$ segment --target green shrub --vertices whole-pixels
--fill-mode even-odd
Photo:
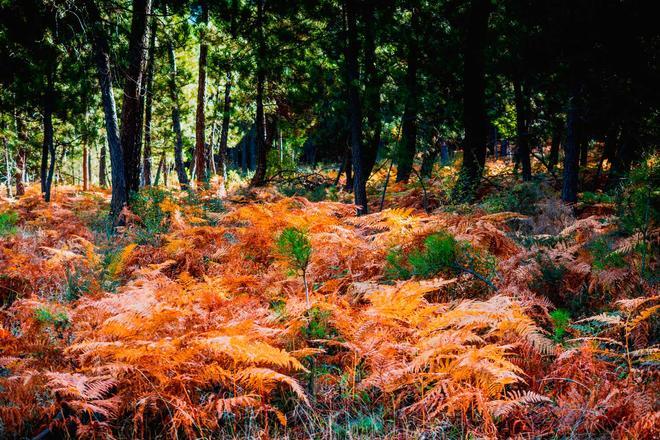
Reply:
[[[590,205],[600,203],[611,203],[615,200],[611,195],[604,193],[583,192],[581,197],[581,201],[586,204]]]
[[[617,252],[613,252],[612,246],[609,240],[605,237],[599,237],[588,244],[588,248],[593,258],[592,265],[596,271],[601,271],[610,268],[623,268],[627,264],[622,254]]]
[[[561,342],[565,334],[571,318],[570,314],[567,310],[561,309],[557,309],[550,313],[551,320],[552,318],[554,332],[553,333],[553,340],[556,342]]]
[[[130,204],[131,209],[142,221],[142,227],[137,234],[137,242],[140,244],[153,243],[159,234],[167,232],[168,226],[166,220],[168,214],[161,209],[161,203],[171,195],[168,192],[158,187],[149,187],[140,190],[139,192],[133,194]]]
[[[288,227],[283,230],[277,239],[276,244],[278,253],[287,259],[291,267],[302,275],[305,289],[307,303],[309,306],[309,292],[307,280],[307,269],[310,259],[312,251],[311,243],[306,232],[294,227]]]
[[[54,329],[59,331],[63,330],[67,328],[71,325],[69,316],[64,312],[60,312],[54,313],[49,309],[45,307],[39,307],[34,310],[35,315],[35,319],[42,324],[47,325],[52,325]]]
[[[390,250],[386,258],[385,276],[391,279],[429,278],[441,273],[452,275],[464,272],[470,273],[492,287],[490,280],[495,273],[496,261],[493,256],[475,249],[467,242],[459,242],[449,233],[442,231],[428,236],[425,240],[421,248],[411,250],[407,255],[401,250],[397,248]]]
[[[508,211],[517,212],[526,215],[533,215],[537,214],[537,209],[536,204],[543,196],[543,195],[538,183],[528,182],[516,185],[510,189],[504,190],[494,193],[483,199],[480,204],[483,209],[490,213]]]
[[[19,218],[18,214],[13,211],[5,211],[0,213],[0,236],[4,236],[11,235],[15,234],[17,230],[16,226],[18,222]]]

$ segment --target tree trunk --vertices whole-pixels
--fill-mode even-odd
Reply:
[[[382,122],[381,121],[381,102],[380,97],[382,82],[378,74],[376,63],[376,55],[375,51],[376,45],[375,39],[376,17],[375,12],[376,0],[367,0],[362,11],[362,19],[365,33],[364,38],[364,56],[365,88],[363,100],[367,127],[366,139],[364,150],[363,171],[365,179],[369,178],[375,164],[381,139]]]
[[[195,152],[196,181],[199,187],[203,183],[208,181],[206,166],[206,147],[205,130],[206,78],[207,57],[208,49],[205,39],[206,26],[208,22],[208,9],[206,1],[199,1],[202,9],[201,18],[203,28],[200,32],[200,44],[198,70],[198,84],[197,97],[196,120],[195,133],[196,137]]]
[[[89,188],[89,171],[88,164],[89,166],[88,155],[88,150],[87,145],[85,142],[82,147],[82,176],[83,186],[82,184],[83,191],[87,191]]]
[[[578,142],[579,118],[578,93],[574,90],[569,102],[569,107],[567,119],[567,130],[566,141],[564,145],[564,162],[562,193],[562,200],[569,203],[573,203],[577,202],[578,186],[579,160],[579,146]]]
[[[265,184],[266,173],[267,169],[267,146],[265,136],[265,124],[263,100],[264,96],[265,68],[265,60],[264,21],[264,6],[265,0],[257,0],[257,58],[257,78],[256,113],[255,117],[256,135],[256,168],[255,173],[251,182],[251,186],[261,186]]]
[[[153,103],[153,83],[155,59],[156,28],[157,24],[156,18],[152,16],[150,26],[150,36],[146,77],[145,102],[144,140],[144,147],[142,169],[142,182],[144,186],[151,186],[152,161],[151,140],[152,107]]]
[[[110,211],[112,217],[116,219],[127,201],[127,196],[123,156],[117,121],[117,114],[112,85],[112,72],[110,64],[110,53],[108,41],[103,29],[99,11],[94,0],[87,0],[87,6],[91,21],[94,56],[101,93],[104,113],[107,139],[110,153],[112,194]],[[105,187],[105,145],[101,152],[100,180]]]
[[[412,172],[413,164],[416,151],[417,129],[417,93],[418,42],[417,38],[419,31],[419,10],[418,5],[414,5],[411,10],[411,22],[408,45],[407,68],[405,84],[405,104],[402,125],[402,132],[401,139],[398,150],[397,171],[396,182],[407,182]]]
[[[154,185],[157,186],[159,185],[160,177],[161,173],[164,172],[164,167],[166,166],[165,159],[166,161],[166,156],[164,150],[161,154],[161,156],[157,169],[155,177]]]
[[[589,143],[587,138],[583,135],[579,137],[579,163],[580,167],[586,168],[588,165],[588,147]]]
[[[46,90],[44,94],[43,113],[43,132],[42,160],[41,167],[42,189],[45,201],[50,203],[52,182],[56,158],[56,154],[54,142],[53,115],[55,94],[54,85],[54,77],[55,73],[54,68],[51,68],[47,76],[46,83]]]
[[[231,93],[232,79],[231,72],[228,70],[225,86],[224,95],[223,116],[222,121],[218,163],[217,169],[222,175],[222,180],[224,186],[227,178],[227,156],[228,134],[231,111]]]
[[[464,49],[463,90],[463,120],[465,132],[463,162],[458,181],[453,190],[453,198],[458,201],[468,201],[474,198],[482,177],[485,161],[487,138],[487,117],[485,105],[485,67],[484,52],[487,40],[488,20],[492,6],[490,0],[471,0],[468,15],[468,26]]]
[[[18,144],[17,147],[15,164],[16,168],[15,174],[16,188],[16,196],[21,196],[25,194],[25,170],[27,158],[27,135],[25,125],[22,119],[16,113],[16,127]],[[10,178],[10,174],[8,172],[8,182]]]
[[[105,188],[107,185],[106,175],[107,171],[106,158],[107,154],[105,142],[101,148],[100,152],[99,163],[99,183],[100,187]]]
[[[517,150],[518,161],[522,166],[522,175],[523,181],[530,181],[532,177],[531,170],[530,152],[529,143],[529,107],[528,98],[526,94],[527,91],[524,86],[523,82],[519,77],[514,82],[514,87],[516,111]]]
[[[359,88],[358,46],[355,5],[352,0],[346,0],[344,6],[347,38],[345,51],[346,73],[346,80],[348,91],[348,115],[353,174],[353,188],[355,205],[357,205],[357,214],[362,215],[368,213],[368,204],[366,190],[366,178],[363,167],[362,126],[362,118]]]
[[[180,113],[178,95],[178,90],[176,82],[177,73],[176,60],[172,40],[168,40],[168,55],[170,67],[169,84],[169,92],[172,103],[172,125],[175,136],[174,156],[175,168],[180,186],[184,190],[188,188],[189,184],[189,180],[185,169],[183,157],[183,138],[180,120]],[[168,13],[165,7],[164,14]]]
[[[563,126],[561,119],[557,116],[555,114],[552,118],[552,131],[551,146],[549,158],[548,163],[548,169],[552,172],[558,163],[559,159],[559,149],[560,149]]]
[[[120,135],[123,154],[126,189],[125,202],[130,194],[139,190],[140,178],[141,152],[144,103],[142,97],[144,88],[146,57],[148,47],[148,33],[147,20],[151,11],[151,0],[132,0],[132,11],[131,28],[129,37],[128,64],[124,83]]]

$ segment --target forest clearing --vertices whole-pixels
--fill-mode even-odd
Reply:
[[[660,102],[657,85],[660,36],[649,9],[632,1],[426,0],[330,0],[291,2],[280,0],[27,0],[0,4],[0,439],[79,439],[657,439],[660,435],[660,293],[658,289],[660,185]]]

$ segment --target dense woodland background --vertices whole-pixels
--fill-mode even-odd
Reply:
[[[658,378],[659,298],[657,288],[660,193],[660,33],[652,2],[621,0],[316,0],[0,0],[0,300],[0,438],[357,438],[654,438],[659,435]]]

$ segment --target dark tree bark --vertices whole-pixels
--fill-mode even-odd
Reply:
[[[218,156],[218,162],[217,169],[220,174],[221,172],[223,184],[226,182],[227,176],[227,155],[228,135],[231,112],[231,93],[232,79],[231,72],[228,72],[225,85],[224,96],[223,113],[221,129],[221,133]]]
[[[257,0],[257,58],[257,85],[256,108],[255,122],[256,130],[256,168],[255,173],[251,182],[251,186],[261,186],[265,184],[267,167],[267,146],[265,136],[265,124],[263,100],[264,94],[265,72],[265,59],[264,22],[264,6],[265,0]]]
[[[347,38],[345,51],[346,73],[346,79],[348,91],[348,114],[353,174],[353,188],[355,205],[357,205],[357,214],[362,215],[368,213],[368,204],[366,190],[366,178],[363,167],[362,124],[362,113],[358,86],[359,82],[358,47],[355,4],[352,0],[347,0],[344,5]]]
[[[517,158],[522,167],[522,175],[523,181],[530,181],[532,177],[531,166],[529,140],[529,104],[527,95],[527,91],[522,80],[517,78],[514,82],[514,87],[516,111],[517,150]]]
[[[172,104],[172,126],[175,137],[174,154],[175,167],[180,187],[185,190],[189,185],[189,180],[185,169],[183,157],[183,138],[180,120],[179,98],[176,80],[177,72],[176,60],[172,41],[168,40],[167,44],[168,56],[170,67],[170,72],[168,84],[169,93]],[[167,10],[164,5],[164,13],[167,14]]]
[[[16,196],[21,196],[25,194],[25,188],[24,177],[27,158],[27,151],[26,146],[28,142],[26,128],[22,118],[16,113],[15,118],[18,143],[16,154],[16,168],[15,172],[16,190]],[[10,178],[8,173],[8,179]],[[4,138],[5,142],[6,138]]]
[[[623,124],[621,130],[620,138],[615,149],[615,153],[608,176],[607,185],[608,188],[614,188],[621,183],[621,181],[630,170],[635,157],[635,153],[639,151],[635,136],[636,131],[631,121],[627,119]]]
[[[92,36],[92,42],[96,67],[102,98],[102,103],[104,112],[106,133],[110,154],[112,195],[110,211],[112,217],[116,219],[123,207],[127,202],[127,196],[123,156],[117,120],[117,114],[112,85],[112,72],[110,62],[110,53],[108,39],[103,29],[100,13],[94,0],[87,0],[86,5],[90,16]],[[101,158],[100,177],[105,185],[105,145],[101,152]]]
[[[142,96],[144,89],[144,78],[148,40],[147,21],[151,11],[151,0],[132,0],[132,11],[131,28],[129,37],[128,64],[125,76],[122,107],[120,137],[123,154],[126,189],[125,201],[128,201],[129,194],[139,190],[143,117],[144,102]]]
[[[562,119],[555,115],[552,118],[552,128],[551,147],[548,162],[548,168],[551,173],[555,168],[559,161],[559,152],[562,138],[563,124],[561,120]]]
[[[155,177],[154,186],[158,186],[160,179],[160,177],[161,173],[165,171],[166,163],[165,164],[166,156],[164,150],[161,154],[161,156],[157,169]]]
[[[152,16],[150,26],[150,34],[148,56],[146,77],[145,100],[144,144],[142,171],[142,182],[144,186],[151,186],[152,161],[151,140],[151,126],[152,116],[153,94],[153,83],[155,59],[156,28],[157,24],[156,18]]]
[[[82,184],[83,191],[87,191],[89,188],[89,167],[88,169],[89,161],[87,143],[85,142],[82,147],[82,176],[83,186]]]
[[[104,188],[107,186],[107,182],[106,178],[107,170],[106,158],[107,154],[105,142],[101,148],[100,152],[99,161],[99,185]]]
[[[42,190],[45,202],[50,202],[52,182],[54,171],[56,158],[56,154],[54,142],[53,117],[55,95],[54,84],[54,77],[55,73],[54,68],[51,68],[47,75],[46,84],[46,88],[43,100],[43,132],[42,159],[41,168]]]
[[[418,5],[414,4],[411,9],[411,23],[408,41],[407,70],[405,84],[405,102],[404,113],[402,123],[402,132],[401,139],[398,150],[397,171],[396,182],[407,182],[412,172],[414,158],[416,153],[418,100],[417,79],[418,55],[419,12]]]
[[[579,151],[578,136],[580,113],[578,102],[579,97],[575,90],[570,99],[566,126],[567,132],[564,147],[564,163],[562,193],[562,200],[569,203],[577,203],[579,168]]]
[[[369,178],[375,164],[381,139],[382,122],[381,121],[381,101],[380,97],[382,82],[377,70],[375,47],[376,49],[375,34],[375,29],[377,28],[375,10],[377,0],[366,0],[362,9],[362,19],[364,30],[364,76],[365,88],[363,101],[367,127],[364,149],[363,171],[366,180]]]
[[[588,165],[588,147],[589,143],[587,138],[583,134],[579,139],[579,163],[580,167],[586,168]]]
[[[473,199],[480,183],[485,163],[487,136],[487,117],[485,105],[485,67],[484,52],[486,44],[488,25],[488,20],[492,6],[490,0],[471,0],[468,15],[467,32],[464,48],[463,90],[463,120],[465,132],[463,162],[458,181],[453,191],[453,198],[458,201],[467,201]]]
[[[195,157],[196,179],[198,186],[208,181],[206,165],[206,160],[205,117],[206,93],[206,73],[208,46],[205,39],[205,28],[200,33],[200,45],[198,69],[198,84],[197,97],[196,120],[195,133],[196,137],[195,150]],[[201,20],[205,27],[208,22],[208,7],[205,0],[199,1],[202,9]]]

